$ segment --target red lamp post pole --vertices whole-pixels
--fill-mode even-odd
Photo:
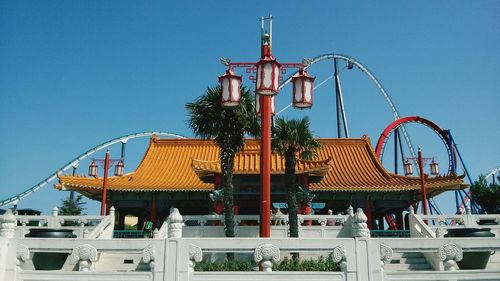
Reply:
[[[261,114],[261,151],[260,156],[261,176],[260,180],[261,182],[261,199],[260,224],[260,237],[270,237],[270,222],[271,200],[271,144],[271,96],[263,95],[259,95],[260,100]],[[271,55],[271,43],[265,44],[262,37],[261,44],[261,59],[265,59],[266,55]]]
[[[424,167],[422,153],[421,149],[419,149],[418,152],[418,161],[420,176],[420,181],[422,197],[422,208],[424,215],[427,215],[427,202],[425,184],[425,180]]]
[[[270,237],[270,210],[271,200],[270,183],[271,145],[271,116],[270,105],[271,97],[260,95],[261,117],[261,151],[260,155],[261,157],[260,161],[261,165],[261,200],[260,223],[260,237]]]
[[[105,157],[104,166],[103,186],[102,198],[101,205],[101,216],[104,216],[106,212],[106,208],[107,190],[107,185],[108,173],[110,162],[110,154],[109,149],[106,153]]]

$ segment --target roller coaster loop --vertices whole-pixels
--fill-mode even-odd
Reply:
[[[441,139],[445,145],[448,154],[449,164],[448,174],[455,174],[455,168],[456,158],[454,152],[454,148],[449,137],[449,131],[441,129],[438,125],[431,121],[427,119],[423,118],[419,116],[409,116],[397,119],[387,126],[381,134],[376,145],[375,151],[376,157],[382,160],[385,145],[391,133],[400,126],[404,124],[411,123],[417,123],[425,125],[435,131]]]

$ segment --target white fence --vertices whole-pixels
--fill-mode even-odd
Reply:
[[[311,238],[304,237],[308,232],[303,232],[301,238],[291,238],[282,237],[260,238],[251,237],[245,238],[183,237],[183,224],[189,217],[182,218],[179,213],[174,211],[168,219],[168,223],[161,232],[156,232],[156,239],[109,239],[107,234],[112,227],[112,216],[102,218],[93,238],[50,239],[44,238],[25,238],[14,235],[18,220],[8,215],[0,217],[0,280],[65,280],[69,281],[94,280],[155,280],[182,281],[195,280],[199,281],[222,280],[314,280],[380,281],[387,280],[499,280],[500,272],[500,263],[485,270],[458,270],[456,263],[465,252],[492,251],[500,251],[500,241],[499,237],[471,238],[444,238],[436,237],[435,230],[426,225],[422,219],[414,214],[410,214],[410,224],[413,238],[370,238],[366,223],[366,217],[359,208],[355,214],[351,211],[344,219],[344,226],[322,226],[318,218],[316,226],[305,226],[301,228],[332,229],[336,229],[349,238],[330,237],[326,234]],[[273,264],[292,253],[300,253],[302,257],[321,256],[330,256],[340,264],[341,272],[280,272],[272,271]],[[194,272],[194,265],[200,261],[211,262],[215,257],[234,252],[237,258],[261,264],[263,272]],[[434,270],[412,271],[393,271],[387,266],[397,253],[424,253]],[[60,271],[34,270],[33,258],[35,253],[65,253],[69,255]],[[219,227],[205,225],[184,226],[184,228],[198,227],[205,237],[204,231],[210,231],[210,227]],[[278,225],[272,228],[281,231],[283,236],[288,226]],[[470,217],[463,216],[462,221],[470,221]]]

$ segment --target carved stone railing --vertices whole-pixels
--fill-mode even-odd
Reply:
[[[346,221],[348,215],[298,215],[299,222],[303,227],[310,226],[326,226],[329,221],[340,226]],[[183,216],[184,222],[187,226],[224,225],[224,215],[186,215],[188,216]],[[237,226],[258,225],[259,223],[259,215],[235,215],[235,222]],[[271,225],[285,225],[289,223],[288,215],[271,215],[270,219],[271,221]],[[336,225],[328,225],[332,227]]]
[[[398,252],[406,253],[407,252],[418,252],[424,254],[433,254],[437,256],[437,262],[441,264],[440,266],[433,265],[434,270],[440,271],[459,270],[456,262],[461,260],[464,252],[492,251],[496,251],[500,250],[500,239],[496,239],[492,237],[490,238],[436,238],[432,239],[426,238],[396,239],[380,238],[370,240],[369,253],[380,253],[379,259],[385,264],[390,262],[393,253]]]
[[[500,214],[485,214],[479,215],[475,214],[471,214],[471,211],[469,207],[467,207],[465,213],[461,215],[422,215],[418,214],[417,216],[423,220],[428,222],[429,227],[432,228],[442,227],[446,229],[455,228],[470,228],[485,227],[495,229],[500,229]],[[483,223],[487,223],[487,226],[482,226]]]
[[[111,239],[113,238],[113,234],[115,222],[115,211],[114,207],[110,207],[110,214],[105,218],[89,233],[84,235],[85,238],[94,239]]]
[[[45,252],[62,252],[71,254],[66,263],[73,262],[61,270],[48,273],[43,270],[38,273],[46,280],[61,280],[62,276],[66,276],[64,280],[82,280],[76,275],[72,275],[74,270],[85,271],[91,275],[80,275],[86,278],[104,279],[120,272],[130,280],[134,274],[149,272],[151,279],[136,279],[138,280],[270,280],[277,279],[294,281],[299,280],[319,280],[378,281],[396,279],[399,273],[383,270],[385,264],[390,263],[394,253],[407,252],[435,253],[440,256],[440,262],[443,266],[443,271],[439,275],[439,280],[466,280],[455,274],[450,273],[453,278],[448,278],[446,272],[456,269],[456,263],[464,252],[473,251],[500,251],[500,239],[490,238],[410,238],[406,239],[357,237],[355,238],[329,238],[319,239],[297,238],[182,238],[126,240],[94,239],[54,239],[32,238],[0,238],[0,246],[2,251],[0,255],[0,277],[4,280],[22,280],[35,277],[38,272],[30,267],[30,253]],[[295,251],[305,255],[331,255],[334,261],[339,263],[341,272],[279,273],[271,270],[277,261]],[[197,263],[208,257],[210,253],[237,253],[245,255],[252,261],[256,263],[260,262],[264,272],[199,272],[193,271]],[[403,280],[428,280],[432,278],[431,272],[406,271]],[[499,274],[500,270],[474,270],[478,279],[493,280]],[[125,260],[133,261],[135,270],[125,269]],[[2,270],[11,274],[2,276]],[[466,270],[463,276],[468,276]]]
[[[479,228],[484,226],[476,224],[478,221],[487,220],[496,221],[500,219],[500,215],[472,215],[469,208],[466,209],[466,213],[463,215],[415,215],[413,208],[410,207],[409,212],[409,226],[412,239],[413,238],[443,238],[449,229],[464,228]],[[447,262],[443,263],[443,253],[455,248],[449,246],[443,248],[443,251],[439,252],[424,252],[423,255],[431,266],[436,270],[456,269],[456,265],[452,264],[457,260],[453,258],[447,260]],[[498,236],[500,232],[500,225],[485,225],[484,227],[490,228]],[[453,225],[449,224],[453,221],[460,224]]]
[[[14,237],[23,237],[28,233],[31,228],[53,228],[72,229],[74,234],[81,239],[85,231],[91,232],[106,216],[90,216],[86,215],[78,216],[61,216],[57,207],[52,208],[51,215],[15,215],[16,221],[14,231]]]

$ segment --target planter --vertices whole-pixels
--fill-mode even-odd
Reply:
[[[491,252],[490,251],[486,252],[463,252],[463,259],[457,263],[460,269],[485,269],[488,263]],[[495,237],[490,228],[464,228],[462,229],[449,229],[445,237]]]
[[[69,254],[70,253],[61,253],[41,252],[37,252],[33,254],[32,262],[36,270],[60,270],[63,266]],[[25,237],[32,238],[76,238],[76,236],[71,229],[62,229],[40,228],[32,228],[29,233],[25,235]]]

